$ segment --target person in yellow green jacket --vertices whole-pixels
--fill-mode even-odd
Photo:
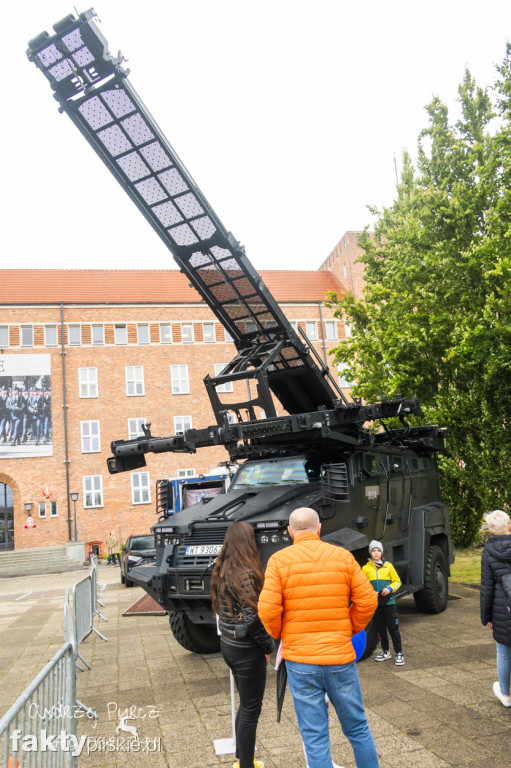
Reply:
[[[395,593],[401,585],[401,581],[393,565],[383,557],[383,546],[381,542],[374,540],[369,545],[370,558],[362,570],[378,594],[378,607],[374,615],[380,639],[382,651],[375,657],[375,661],[391,660],[391,656],[387,629],[391,637],[395,654],[395,665],[404,665],[405,661],[402,651],[402,643],[399,628],[399,619],[396,604]]]

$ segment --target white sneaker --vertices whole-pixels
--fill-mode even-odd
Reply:
[[[505,707],[511,707],[511,695],[506,695],[501,692],[500,686],[498,681],[493,684],[493,691],[495,695],[501,702]]]
[[[405,661],[402,653],[398,653],[396,654],[395,663],[397,665],[404,665],[405,663]]]
[[[378,662],[382,661],[389,660],[392,658],[389,650],[385,651],[383,650],[373,659]]]

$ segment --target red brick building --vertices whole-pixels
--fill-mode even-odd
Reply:
[[[158,478],[192,470],[203,473],[229,457],[223,449],[204,449],[195,454],[149,454],[146,470],[110,476],[106,466],[111,440],[138,436],[141,422],[151,422],[151,434],[163,437],[191,427],[203,427],[215,422],[202,378],[208,373],[213,374],[234,357],[235,348],[216,319],[184,275],[176,270],[28,270],[0,269],[0,384],[12,390],[17,386],[35,401],[51,388],[51,420],[35,417],[17,424],[18,441],[0,425],[0,550],[63,544],[74,539],[74,506],[69,494],[77,492],[76,521],[78,541],[103,543],[111,529],[123,540],[130,534],[146,532],[155,520],[154,486]],[[319,271],[262,271],[262,278],[290,321],[303,327],[323,360],[331,361],[327,353],[344,334],[344,327],[322,303],[329,289],[342,293],[346,281],[325,263]],[[246,382],[236,383],[232,399],[246,398]],[[27,509],[31,504],[30,515],[35,525],[27,528]],[[236,387],[244,387],[237,398]]]

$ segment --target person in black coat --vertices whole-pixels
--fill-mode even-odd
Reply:
[[[253,530],[248,523],[237,521],[228,528],[221,551],[216,561],[211,578],[211,593],[213,608],[217,614],[222,656],[232,672],[239,696],[240,703],[235,722],[237,760],[233,768],[264,768],[264,762],[254,759],[256,731],[264,694],[266,678],[266,669],[270,655],[274,648],[273,638],[266,631],[258,615],[257,604],[264,580],[264,576]]]
[[[481,620],[482,624],[492,630],[497,648],[497,665],[498,681],[493,684],[493,692],[505,707],[511,707],[510,683],[511,679],[511,598],[507,595],[502,582],[502,577],[511,571],[511,521],[509,515],[501,510],[495,510],[486,517],[491,536],[484,547],[481,562],[481,585],[480,600]]]

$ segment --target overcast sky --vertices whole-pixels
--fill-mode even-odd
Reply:
[[[492,84],[511,32],[510,0],[431,0],[427,3],[410,0],[257,0],[97,0],[94,6],[111,51],[127,56],[131,82],[227,228],[245,245],[249,257],[257,269],[317,269],[346,231],[361,229],[372,221],[366,205],[391,205],[396,187],[394,156],[399,170],[403,148],[415,156],[419,131],[426,125],[425,105],[437,94],[455,111],[458,86],[467,65],[480,85]],[[27,41],[76,9],[68,0],[28,0],[3,3],[2,178],[2,267],[51,268],[174,268],[172,256],[66,115],[59,114],[47,80],[26,57]]]

